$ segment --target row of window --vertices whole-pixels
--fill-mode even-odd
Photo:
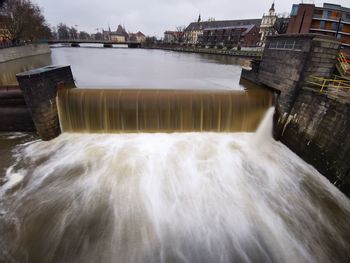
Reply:
[[[344,24],[335,22],[332,22],[331,24],[331,28],[330,30],[342,32],[344,29]],[[326,21],[320,21],[320,29],[326,29]],[[339,26],[339,30],[338,28]]]
[[[297,40],[272,40],[270,43],[268,48],[271,49],[276,49],[293,50],[301,50],[302,48],[302,42]]]
[[[336,17],[335,18],[332,14],[332,11],[325,10],[324,12],[323,10],[323,15],[322,17],[326,19],[332,19],[336,18],[339,19],[340,17],[338,18],[339,13],[338,12]],[[342,14],[342,16],[341,17],[343,21],[350,22],[350,14]]]

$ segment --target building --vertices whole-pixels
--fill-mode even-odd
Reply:
[[[174,31],[165,31],[164,33],[164,37],[163,42],[166,43],[180,43],[182,40],[184,32]]]
[[[246,47],[256,46],[260,39],[259,31],[259,27],[255,25],[244,25],[242,26],[219,27],[217,28],[208,28],[203,30],[203,35],[200,40],[201,44],[208,46],[236,46],[238,45]]]
[[[350,50],[350,8],[346,8],[339,5],[334,4],[324,3],[322,7],[318,7],[313,4],[294,4],[292,8],[290,21],[289,22],[287,33],[316,33],[323,34],[335,37],[342,42],[342,48]]]
[[[122,34],[115,32],[110,32],[109,36],[109,40],[113,41],[114,42],[118,42],[123,43],[121,42],[126,42],[126,38],[124,34]]]
[[[137,33],[129,33],[128,36],[129,41],[141,42],[145,42],[146,38],[146,37],[142,32],[138,31]]]
[[[8,41],[12,38],[11,37],[10,33],[6,27],[5,18],[5,17],[0,14],[0,44],[6,42],[4,41]]]
[[[268,14],[264,14],[262,20],[260,27],[260,39],[261,43],[265,43],[266,37],[268,36],[275,35],[277,32],[274,26],[278,18],[278,17],[275,11],[275,4],[273,3],[270,9]]]
[[[234,20],[212,21],[205,21],[201,22],[198,18],[198,22],[194,22],[189,24],[189,26],[185,29],[184,34],[184,39],[185,43],[190,44],[197,44],[203,35],[204,29],[208,29],[223,28],[229,27],[242,26],[255,25],[256,27],[260,27],[262,20],[263,19],[256,19]]]

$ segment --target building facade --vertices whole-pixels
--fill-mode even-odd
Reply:
[[[293,5],[291,13],[291,17],[289,23],[287,33],[316,33],[328,35],[336,38],[342,42],[342,48],[345,49],[350,50],[350,8],[343,7],[339,5],[324,3],[322,7],[318,7],[313,4],[305,4]]]
[[[268,14],[264,14],[262,20],[260,27],[260,39],[261,43],[265,43],[266,39],[267,36],[271,36],[276,34],[277,32],[274,26],[278,18],[278,17],[275,11],[275,4],[273,3],[270,9]]]
[[[175,31],[165,31],[164,34],[163,42],[166,43],[180,43],[182,39],[183,35],[183,32]]]
[[[204,30],[220,28],[232,27],[241,26],[255,25],[256,27],[260,27],[260,26],[262,19],[246,19],[244,20],[234,20],[212,21],[205,21],[201,22],[200,20],[197,22],[190,23],[188,27],[185,29],[184,34],[184,42],[188,44],[198,44],[202,38],[203,36]]]
[[[133,41],[143,43],[141,42],[145,42],[146,38],[146,37],[142,32],[138,31],[137,33],[129,33],[128,36],[129,41]]]
[[[256,46],[260,39],[259,28],[255,25],[247,25],[243,26],[236,26],[216,28],[209,28],[203,30],[203,35],[201,38],[200,43],[207,46],[227,46],[225,47],[231,46],[231,47],[239,45],[245,47],[249,47]]]

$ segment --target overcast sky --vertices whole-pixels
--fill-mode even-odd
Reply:
[[[102,28],[107,29],[109,24],[112,30],[116,30],[118,24],[125,25],[127,31],[136,32],[140,30],[147,35],[155,35],[161,38],[165,30],[175,30],[176,26],[187,25],[198,18],[199,12],[202,16],[202,21],[212,17],[218,20],[234,19],[259,18],[269,10],[273,0],[122,0],[31,0],[38,4],[43,10],[46,18],[50,25],[54,26],[61,22],[71,26],[77,25],[78,30],[88,31],[90,33],[96,33],[98,28]],[[281,13],[290,12],[292,4],[302,2],[299,0],[276,0],[276,12]],[[328,0],[328,2],[350,7],[350,0]],[[315,2],[316,5],[321,6],[323,2],[317,1],[304,0],[304,2]]]

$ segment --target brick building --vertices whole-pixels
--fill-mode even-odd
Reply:
[[[197,22],[193,22],[189,24],[189,26],[185,29],[184,34],[184,39],[187,44],[195,44],[199,43],[199,42],[203,36],[204,32],[204,30],[213,29],[221,29],[231,27],[243,26],[254,25],[259,28],[263,19],[255,19],[233,20],[211,21],[205,21],[201,22],[199,18]]]
[[[255,25],[245,25],[241,26],[237,26],[225,27],[213,28],[203,29],[203,35],[200,40],[201,44],[205,45],[214,46],[218,45],[227,46],[235,46],[239,44],[242,46],[247,47],[256,46],[260,39],[259,28]]]
[[[342,42],[342,47],[350,51],[350,8],[346,8],[339,5],[324,3],[322,7],[318,7],[313,4],[294,4],[292,8],[291,15],[288,28],[287,33],[316,33],[328,35],[336,38]]]

